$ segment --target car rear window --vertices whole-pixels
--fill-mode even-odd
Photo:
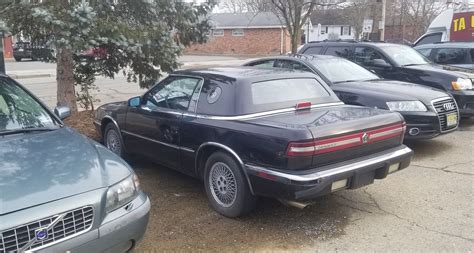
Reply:
[[[282,103],[289,102],[287,103],[295,104],[298,102],[309,101],[323,97],[329,97],[330,93],[316,80],[311,78],[300,78],[298,79],[282,79],[265,81],[253,83],[251,85],[252,101],[254,105],[258,105]]]

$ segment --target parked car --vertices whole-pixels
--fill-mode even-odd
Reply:
[[[70,114],[68,107],[57,107],[53,113],[27,90],[8,77],[0,75],[0,246],[0,252],[127,252],[133,249],[146,230],[150,205],[148,197],[140,188],[138,179],[127,163],[100,144],[85,137],[64,125],[61,120]]]
[[[305,205],[319,196],[343,189],[352,189],[373,183],[374,179],[383,179],[390,173],[406,168],[410,162],[413,152],[402,144],[405,128],[403,118],[399,113],[364,107],[344,105],[322,79],[311,73],[290,71],[278,69],[261,69],[244,67],[176,71],[157,84],[142,96],[132,98],[128,101],[106,104],[97,109],[94,122],[107,147],[117,154],[131,153],[144,155],[158,163],[203,180],[207,196],[212,207],[223,216],[234,217],[248,213],[254,206],[258,196],[272,197],[293,205]]]
[[[343,57],[360,64],[365,67],[375,72],[380,76],[387,79],[396,80],[424,85],[443,90],[452,95],[455,99],[460,112],[461,117],[474,117],[474,91],[472,81],[474,78],[474,74],[465,71],[458,67],[455,72],[453,67],[447,67],[432,63],[414,49],[407,46],[387,43],[355,42],[327,42],[325,43],[311,43],[302,48],[299,53],[306,54],[318,54],[331,55]]]
[[[406,139],[432,138],[441,134],[454,131],[458,125],[458,112],[455,101],[449,94],[433,88],[404,82],[381,79],[380,77],[359,65],[343,58],[324,55],[307,56],[302,54],[294,57],[272,57],[255,60],[245,64],[246,66],[283,68],[311,72],[321,77],[345,104],[365,106],[396,111],[402,114],[407,125]],[[445,109],[444,104],[449,110]]]
[[[462,43],[452,42],[450,43],[444,43],[426,44],[419,46],[415,47],[416,50],[429,59],[437,64],[448,65],[474,70],[474,42],[466,42]]]
[[[26,58],[35,61],[42,59],[52,59],[55,57],[54,52],[54,50],[47,47],[43,45],[33,45],[29,42],[18,42],[14,44],[13,49],[13,55],[14,59],[18,62]]]
[[[104,59],[107,55],[107,49],[105,48],[95,47],[97,48],[90,48],[86,50],[82,51],[79,52],[74,54],[74,57],[76,61],[94,61],[100,59]]]

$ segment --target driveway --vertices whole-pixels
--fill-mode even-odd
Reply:
[[[203,187],[199,181],[162,167],[143,161],[132,161],[132,165],[137,171],[144,189],[149,194],[152,204],[150,220],[145,238],[139,246],[139,252],[144,251],[271,251],[275,250],[342,251],[468,251],[474,251],[474,119],[463,122],[460,130],[454,133],[442,136],[430,141],[408,143],[415,151],[415,157],[411,166],[405,170],[390,176],[386,179],[356,190],[344,191],[320,198],[314,205],[302,210],[284,206],[273,199],[262,199],[255,211],[246,217],[235,219],[228,219],[217,214],[208,205]]]

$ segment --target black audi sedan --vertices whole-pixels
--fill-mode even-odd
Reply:
[[[454,99],[448,94],[440,90],[420,85],[404,82],[383,79],[361,66],[343,58],[324,55],[296,55],[292,57],[288,56],[272,57],[255,60],[245,64],[246,66],[283,68],[311,72],[321,77],[344,103],[348,104],[365,106],[396,111],[402,114],[405,119],[407,126],[406,139],[426,139],[435,137],[442,134],[454,131],[458,125],[458,111]]]
[[[321,78],[311,73],[276,69],[260,69],[248,67],[176,71],[147,91],[143,96],[132,98],[126,102],[111,103],[99,107],[96,112],[94,123],[103,137],[104,144],[115,153],[122,155],[129,153],[143,155],[162,165],[203,180],[206,193],[212,208],[224,216],[235,217],[251,211],[259,196],[273,197],[291,205],[305,206],[319,196],[344,189],[352,189],[373,183],[375,179],[380,179],[409,165],[413,152],[403,144],[405,125],[403,118],[399,113],[366,107],[344,105]]]
[[[443,90],[451,94],[455,99],[460,112],[461,117],[474,117],[474,91],[472,82],[474,78],[474,74],[470,71],[461,68],[439,65],[431,62],[413,48],[403,45],[379,42],[337,42],[331,42],[309,43],[300,49],[298,53],[303,54],[319,54],[343,57],[360,64],[365,67],[375,72],[380,76],[387,79],[396,80],[424,85]]]

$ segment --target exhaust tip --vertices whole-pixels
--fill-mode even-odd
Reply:
[[[279,199],[280,202],[286,206],[293,207],[300,209],[303,209],[309,205],[310,205],[310,203],[306,203],[293,201]]]
[[[412,128],[408,131],[409,135],[414,136],[418,135],[420,133],[420,129],[415,127],[416,128]]]

